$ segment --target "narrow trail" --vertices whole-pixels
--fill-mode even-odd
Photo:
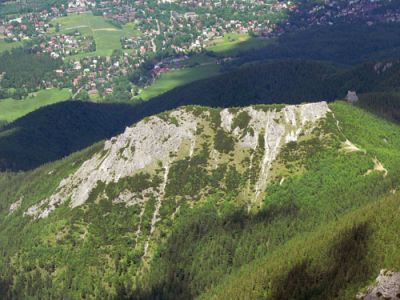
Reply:
[[[333,117],[336,121],[336,125],[340,133],[346,140],[342,144],[343,149],[344,151],[349,153],[354,152],[362,152],[367,155],[367,151],[358,147],[349,140],[344,133],[340,125],[340,124],[339,120],[337,120],[334,114],[335,113],[332,113]],[[365,176],[371,175],[370,174],[375,171],[382,172],[385,174],[382,176],[386,177],[387,176],[389,172],[388,171],[384,166],[378,159],[377,157],[373,157],[372,160],[374,164],[374,167],[366,172],[364,175]]]
[[[135,245],[137,245],[138,241],[139,238],[141,233],[141,229],[142,221],[145,209],[145,203],[143,203],[139,217],[139,224],[137,229],[135,233],[136,237],[135,238]]]

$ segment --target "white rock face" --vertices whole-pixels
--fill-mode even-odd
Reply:
[[[160,161],[168,171],[170,154],[177,153],[183,143],[190,145],[187,156],[192,157],[195,150],[196,140],[195,133],[198,125],[203,119],[184,109],[178,109],[168,115],[174,118],[174,122],[168,122],[156,116],[152,117],[126,129],[124,133],[107,141],[102,152],[96,154],[88,160],[73,174],[62,180],[54,194],[29,208],[24,214],[38,218],[44,218],[59,205],[70,200],[70,207],[74,208],[83,204],[88,200],[90,194],[99,181],[106,183],[116,182],[120,179],[134,174],[151,166]],[[247,132],[243,137],[240,128],[231,128],[236,114],[230,113],[228,109],[221,110],[221,128],[235,136],[240,147],[255,149],[259,146],[258,140],[261,133],[265,144],[260,172],[256,186],[255,201],[265,189],[270,168],[272,163],[276,158],[282,145],[291,141],[296,141],[300,133],[306,133],[314,127],[319,119],[324,118],[329,110],[326,102],[316,103],[292,106],[287,106],[280,111],[272,110],[266,111],[252,107],[240,109],[238,113],[245,111],[251,116],[248,126],[254,133]],[[127,192],[122,194],[116,199],[111,199],[118,203],[123,202],[138,203],[134,195]],[[164,177],[162,191],[157,197],[162,197],[168,179]],[[215,153],[216,149],[210,149],[211,154]],[[153,219],[157,222],[157,214]]]
[[[11,214],[13,213],[20,208],[23,200],[23,197],[20,197],[19,200],[18,200],[10,205],[9,212]]]
[[[357,299],[369,300],[388,299],[400,299],[400,272],[394,272],[386,270],[381,270],[380,275],[377,277],[375,285],[368,288],[368,291],[365,293],[361,293],[357,295]]]
[[[70,199],[70,206],[73,208],[83,204],[89,198],[90,192],[96,187],[98,180],[107,183],[116,182],[121,178],[131,175],[137,171],[146,167],[157,161],[168,159],[169,154],[177,151],[179,147],[184,140],[193,140],[196,127],[196,121],[190,113],[190,115],[181,110],[172,114],[180,122],[179,126],[168,123],[158,117],[153,117],[146,121],[141,121],[133,127],[126,128],[124,133],[105,142],[103,153],[96,153],[91,159],[87,161],[73,174],[61,182],[55,194],[28,209],[24,214],[40,218],[47,217],[50,212],[54,210],[56,206]]]
[[[325,116],[330,111],[326,102],[315,103],[300,105],[293,105],[287,106],[280,111],[273,110],[267,111],[257,110],[252,107],[242,109],[249,114],[250,120],[248,127],[253,129],[254,134],[247,133],[240,141],[240,146],[255,149],[258,144],[259,134],[263,132],[264,146],[265,148],[261,166],[261,170],[255,187],[256,191],[254,201],[258,200],[262,192],[265,190],[270,168],[273,162],[276,158],[282,146],[287,143],[296,141],[301,133],[309,133],[315,126],[317,121]],[[231,130],[232,118],[225,110],[221,112],[221,119],[225,120],[225,124],[221,127]],[[240,132],[233,130],[233,133],[240,137]],[[308,129],[306,125],[311,125]]]

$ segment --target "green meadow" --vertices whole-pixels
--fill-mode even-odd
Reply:
[[[220,69],[220,66],[214,63],[203,65],[197,67],[187,68],[176,70],[161,74],[159,78],[151,85],[140,91],[139,96],[137,96],[143,100],[147,100],[162,94],[176,87],[198,80],[206,78],[217,75]]]
[[[0,35],[0,53],[1,53],[5,51],[10,50],[17,47],[22,46],[23,42],[16,42],[8,43],[4,41],[4,36]]]
[[[69,89],[49,89],[47,90],[41,90],[37,92],[32,94],[23,100],[17,100],[9,98],[8,99],[0,100],[0,121],[10,122],[27,114],[43,106],[48,105],[69,99],[71,95]]]
[[[61,25],[60,32],[67,33],[73,32],[76,30],[86,36],[93,36],[96,43],[96,51],[92,53],[85,53],[74,56],[74,58],[78,58],[88,56],[110,56],[115,49],[121,49],[120,38],[124,36],[130,36],[139,35],[140,33],[136,28],[135,23],[128,23],[120,28],[112,24],[107,20],[100,16],[95,16],[91,13],[84,13],[80,14],[72,14],[65,17],[60,17],[53,19],[51,23],[55,26],[57,24]]]
[[[207,46],[207,50],[212,51],[219,54],[230,55],[236,55],[240,52],[258,48],[265,46],[271,42],[267,39],[256,37],[251,37],[250,35],[246,34],[233,33],[229,33],[220,38],[214,40]]]

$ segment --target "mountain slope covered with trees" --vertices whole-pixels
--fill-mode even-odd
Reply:
[[[2,295],[16,298],[99,297],[138,299],[152,299],[231,298],[233,294],[242,299],[251,296],[272,299],[332,298],[337,295],[344,299],[368,284],[376,275],[379,268],[400,268],[398,258],[393,251],[398,243],[396,237],[387,239],[396,224],[379,223],[383,214],[397,203],[400,136],[398,126],[354,106],[341,102],[334,102],[328,106],[322,102],[297,106],[257,106],[238,109],[182,108],[148,118],[127,129],[121,135],[55,162],[25,173],[2,174],[0,194],[2,200],[0,233],[2,257],[0,261]],[[288,254],[285,264],[276,259],[282,252]],[[387,210],[378,209],[387,202]],[[330,238],[320,239],[321,234],[326,234]],[[257,277],[253,285],[246,282]],[[366,222],[371,216],[378,221]]]

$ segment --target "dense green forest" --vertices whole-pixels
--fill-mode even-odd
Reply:
[[[400,212],[400,28],[395,24],[368,25],[357,23],[339,23],[284,34],[264,48],[239,53],[221,64],[222,74],[178,87],[152,99],[131,104],[110,104],[71,100],[40,108],[8,124],[0,122],[0,299],[130,299],[134,300],[249,299],[294,300],[317,299],[352,299],[374,281],[382,268],[400,271]],[[64,62],[20,48],[0,55],[0,99],[10,96],[21,98],[43,85],[43,79],[49,79]],[[0,14],[35,10],[66,2],[58,0],[27,1],[3,4],[0,0]],[[314,125],[305,121],[318,111],[300,109],[294,113],[284,105],[297,103],[327,101],[329,109]],[[130,86],[126,80],[117,85],[114,96],[130,99]],[[349,90],[357,92],[360,100],[352,104],[342,101]],[[293,15],[289,19],[294,27],[302,28],[304,20]],[[79,192],[89,197],[79,205],[71,205]],[[306,0],[303,4],[312,6],[321,0]],[[176,132],[185,137],[178,143],[174,140]],[[42,218],[30,211],[49,212]],[[146,166],[130,172],[133,164]],[[154,63],[149,60],[147,73],[153,69]],[[399,0],[389,1],[387,6],[400,4]],[[265,172],[265,186],[258,184]],[[141,134],[135,134],[135,125],[142,129]],[[257,132],[257,125],[268,124]],[[113,137],[125,131],[128,135]],[[280,140],[274,148],[273,139]]]
[[[354,90],[361,93],[384,91],[398,91],[400,82],[400,65],[397,61],[381,63],[366,63],[350,67],[344,67],[324,62],[303,60],[284,60],[280,61],[250,64],[228,73],[211,78],[191,83],[185,86],[176,88],[152,99],[150,103],[157,103],[157,105],[167,105],[173,102],[175,105],[196,104],[227,107],[232,106],[241,106],[250,104],[287,103],[295,103],[322,100],[330,100],[344,98],[348,90]]]
[[[0,97],[4,98],[8,97],[7,89],[12,88],[16,90],[12,94],[12,96],[20,100],[22,96],[26,96],[28,92],[36,90],[44,80],[50,79],[54,77],[54,70],[61,66],[63,62],[61,59],[52,59],[49,54],[38,54],[32,53],[22,48],[18,48],[11,51],[4,52],[0,57],[0,73],[4,73],[0,85],[1,88],[6,89],[2,92],[0,88]]]
[[[400,95],[397,93],[370,93],[361,95],[360,101],[356,104],[366,110],[393,121],[399,124],[400,120]]]
[[[400,30],[398,24],[376,24],[372,26],[357,23],[351,24],[345,22],[327,26],[319,26],[301,31],[287,33],[278,38],[276,42],[263,48],[247,52],[242,54],[240,59],[233,64],[243,64],[244,62],[277,59],[285,59],[289,58],[321,60],[345,64],[351,64],[360,63],[368,60],[391,59],[399,59],[400,39]]]

